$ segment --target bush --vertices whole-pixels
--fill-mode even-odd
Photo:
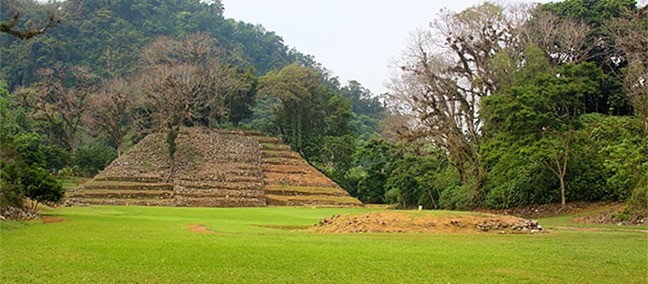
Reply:
[[[23,199],[24,197],[22,189],[22,183],[19,177],[18,172],[19,168],[13,163],[7,163],[4,161],[0,160],[0,207],[10,206],[19,208],[23,208]]]
[[[57,179],[46,170],[40,167],[32,166],[26,170],[22,179],[22,183],[25,196],[37,202],[33,207],[35,209],[38,203],[45,203],[49,202],[54,203],[58,202],[63,198],[64,192],[62,185]]]

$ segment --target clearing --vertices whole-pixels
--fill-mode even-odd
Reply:
[[[202,283],[464,283],[509,282],[544,283],[646,283],[648,279],[648,235],[644,227],[578,224],[570,220],[575,216],[560,216],[538,220],[549,234],[511,234],[454,232],[421,233],[322,233],[313,231],[317,223],[336,214],[340,220],[376,214],[392,217],[394,211],[377,208],[311,208],[299,207],[212,208],[145,207],[131,206],[95,206],[52,209],[45,210],[46,223],[40,220],[26,222],[0,221],[0,283],[150,282],[173,283],[197,282]],[[477,218],[480,214],[443,211],[397,211],[398,217],[407,215],[438,220]]]

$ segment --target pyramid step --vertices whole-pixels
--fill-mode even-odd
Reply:
[[[140,199],[102,198],[75,198],[70,200],[71,202],[76,203],[95,205],[111,205],[134,206],[174,206],[174,200],[170,198],[171,199]]]
[[[264,157],[262,160],[263,164],[274,166],[272,165],[302,165],[306,164],[305,162],[300,159],[296,158],[286,158],[268,157]]]
[[[175,206],[200,207],[262,207],[266,206],[266,199],[262,197],[256,198],[228,197],[230,198],[220,197],[203,198],[187,197],[181,197],[179,196],[175,198]]]
[[[261,198],[265,195],[265,191],[261,189],[233,190],[223,189],[205,189],[201,190],[192,189],[188,190],[177,190],[174,196],[178,198],[184,197],[191,198],[218,198],[225,197],[223,198],[238,197],[246,197]]]
[[[182,191],[182,189],[217,189],[234,190],[251,189],[262,190],[263,186],[263,180],[258,180],[251,182],[230,182],[208,181],[193,181],[183,180],[176,182],[176,186],[178,191]]]
[[[107,181],[128,182],[151,183],[159,183],[163,181],[161,177],[155,176],[137,176],[133,177],[125,176],[98,176],[93,179],[96,181]]]
[[[162,190],[173,191],[173,184],[167,183],[149,183],[127,182],[103,181],[92,181],[85,184],[83,189],[91,190],[95,189],[100,190]]]
[[[276,186],[269,186],[265,188],[266,194],[282,196],[350,196],[347,192],[338,188],[330,187],[298,187]]]
[[[300,196],[282,196],[278,195],[266,194],[266,201],[268,205],[273,206],[344,206],[342,207],[351,206],[362,206],[362,203],[358,200],[352,197],[348,196],[341,197],[329,196],[318,195]]]
[[[255,137],[253,138],[259,142],[259,143],[274,144],[282,144],[283,146],[283,142],[281,138],[273,137],[262,136],[260,137]]]
[[[84,190],[76,192],[70,192],[69,197],[91,198],[95,198],[134,199],[168,199],[173,197],[173,191],[163,190],[100,190],[94,189],[96,190]]]
[[[265,158],[276,158],[295,159],[301,159],[301,156],[297,153],[291,150],[266,150],[262,151],[262,157]]]

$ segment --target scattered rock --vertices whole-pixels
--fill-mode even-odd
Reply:
[[[394,233],[410,232],[423,233],[490,233],[505,234],[540,233],[544,232],[537,220],[530,220],[509,216],[499,215],[471,214],[449,217],[445,216],[423,215],[415,216],[406,211],[395,212],[374,212],[362,215],[352,215],[348,216],[336,215],[323,219],[316,224],[311,230],[319,232],[332,233],[366,233],[371,232]]]
[[[11,206],[8,206],[0,208],[0,214],[3,218],[2,220],[8,219],[13,220],[28,220],[37,219],[39,216],[37,212],[33,210],[29,209],[24,209],[18,208]]]

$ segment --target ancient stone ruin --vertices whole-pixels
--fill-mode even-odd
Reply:
[[[173,171],[167,152],[164,134],[151,134],[136,145],[126,154],[118,158],[80,190],[68,192],[67,197],[70,202],[80,204],[128,205],[219,207],[294,206],[356,206],[363,205],[360,201],[352,197],[335,183],[306,162],[301,156],[282,143],[281,139],[265,136],[258,132],[208,129],[198,128],[183,128],[177,139],[177,152]]]

